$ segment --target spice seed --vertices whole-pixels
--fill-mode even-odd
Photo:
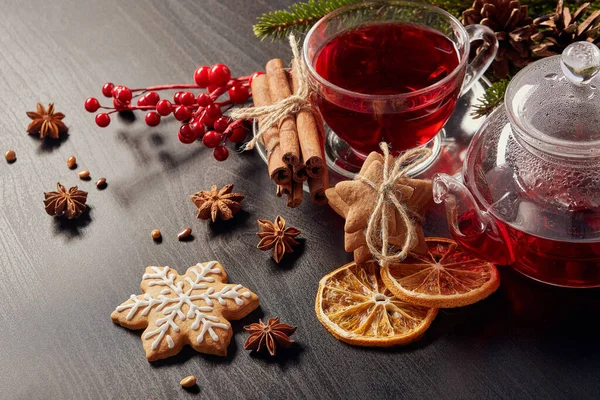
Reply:
[[[151,237],[155,240],[160,238],[161,236],[161,231],[158,229],[153,229],[151,233]]]
[[[83,170],[79,172],[78,175],[82,180],[89,180],[90,178],[90,174],[89,170]]]
[[[11,149],[12,150],[8,150],[5,154],[5,158],[7,162],[11,163],[15,161],[16,159],[16,155],[15,151]]]
[[[67,160],[67,165],[69,169],[74,169],[77,165],[76,157],[74,156],[70,156]]]
[[[96,186],[100,189],[101,189],[105,188],[107,184],[106,185],[106,180],[103,176],[96,181]]]
[[[192,231],[192,229],[190,228],[186,228],[180,232],[177,236],[179,240],[183,240],[187,238],[191,235]]]
[[[196,385],[196,377],[192,375],[186,377],[180,381],[180,385],[185,388],[190,388]]]

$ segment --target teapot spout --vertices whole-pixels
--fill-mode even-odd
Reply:
[[[449,228],[455,240],[462,246],[481,259],[502,265],[510,265],[513,261],[513,256],[504,234],[496,223],[487,212],[481,211],[473,196],[462,182],[446,174],[437,174],[433,179],[433,193],[434,201],[439,204],[444,203],[445,205]]]

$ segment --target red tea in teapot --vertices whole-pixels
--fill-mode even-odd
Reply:
[[[529,234],[495,218],[495,224],[506,241],[506,245],[500,240],[496,241],[486,240],[476,229],[480,225],[474,211],[470,211],[458,216],[458,226],[465,237],[460,244],[474,252],[488,254],[490,260],[507,264],[514,260],[513,267],[524,274],[536,280],[561,286],[586,287],[600,286],[600,241],[559,241]],[[589,216],[584,212],[576,211],[570,215],[571,221],[557,220],[555,215],[552,219],[546,217],[534,218],[529,221],[527,225],[538,225],[537,230],[541,232],[545,231],[550,235],[558,229],[571,229],[567,233],[575,238],[582,236],[597,236],[600,231],[600,219]],[[579,232],[572,231],[574,226]]]
[[[366,24],[344,31],[326,43],[318,53],[314,65],[317,72],[324,79],[337,86],[352,92],[369,95],[406,95],[393,98],[384,98],[375,105],[361,102],[351,96],[346,97],[332,91],[331,96],[324,90],[323,96],[319,96],[319,108],[327,124],[355,150],[365,155],[373,151],[378,151],[380,142],[388,142],[394,152],[404,151],[427,143],[440,131],[454,110],[465,73],[458,73],[448,80],[444,80],[459,66],[459,55],[453,42],[447,37],[432,29],[413,24],[393,22]],[[440,86],[424,92],[419,91],[441,82]]]

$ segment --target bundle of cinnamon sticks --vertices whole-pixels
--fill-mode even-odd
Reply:
[[[322,123],[310,109],[303,109],[296,115],[289,115],[280,120],[278,126],[270,127],[262,136],[262,140],[267,152],[268,168],[270,177],[277,185],[277,196],[287,196],[287,206],[294,208],[299,206],[303,199],[303,185],[307,180],[310,191],[310,199],[316,204],[327,204],[325,191],[329,186],[327,168],[324,158]],[[288,72],[285,68],[283,61],[279,59],[272,59],[266,65],[266,74],[255,77],[252,82],[252,94],[255,107],[264,107],[283,100],[289,97],[298,90],[298,78],[294,71]],[[257,123],[261,123],[260,117]]]

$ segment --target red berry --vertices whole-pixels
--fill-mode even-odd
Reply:
[[[212,103],[213,102],[209,95],[206,93],[201,93],[199,94],[198,95],[196,101],[199,106],[205,107]]]
[[[146,106],[147,104],[146,100],[147,101],[145,96],[142,96],[138,98],[137,103],[138,106]]]
[[[114,97],[123,103],[128,103],[131,101],[132,97],[132,93],[130,89],[124,86],[120,86],[122,87],[118,87],[118,89],[115,89],[114,93]]]
[[[205,88],[210,84],[209,75],[210,67],[206,66],[201,66],[196,69],[196,70],[194,74],[194,80],[196,83],[200,88]]]
[[[231,77],[231,73],[229,69],[226,65],[222,64],[216,64],[211,67],[209,74],[209,80],[212,85],[221,86],[225,85]]]
[[[99,101],[95,98],[91,97],[86,100],[84,104],[86,111],[93,113],[97,111],[100,107]]]
[[[181,143],[186,144],[190,144],[194,142],[195,141],[191,139],[186,137],[183,137],[179,131],[178,134],[178,138]]]
[[[202,114],[200,118],[200,122],[206,126],[208,127],[212,127],[214,124],[215,120],[211,117],[209,116],[207,112],[202,113]]]
[[[183,128],[190,125],[186,124],[183,124],[185,125],[182,125],[178,132],[178,138],[180,142],[186,144],[190,144],[194,142],[195,138],[193,134],[186,132],[187,131]]]
[[[219,86],[215,85],[210,85],[207,87],[207,91],[210,93],[212,93],[218,89],[219,89]]]
[[[204,125],[199,121],[194,121],[189,124],[194,134],[195,139],[203,137],[205,130]]]
[[[214,120],[218,119],[222,114],[221,109],[219,105],[214,103],[209,105],[206,108],[206,114]]]
[[[228,92],[230,100],[235,104],[244,104],[248,99],[250,95],[247,87],[240,84],[236,84],[230,88]]]
[[[222,137],[218,132],[214,131],[209,131],[204,135],[202,140],[204,145],[209,148],[213,148],[217,147],[221,143]]]
[[[117,91],[118,91],[124,86],[120,85],[114,85],[113,87],[111,96],[114,97]]]
[[[246,137],[248,131],[244,125],[240,123],[240,125],[235,126],[231,131],[228,136],[228,140],[234,143],[239,143],[243,141]]]
[[[220,133],[224,132],[227,128],[229,125],[229,119],[226,117],[220,117],[215,121],[213,125],[215,130]]]
[[[164,99],[159,101],[156,105],[156,111],[162,116],[167,116],[171,113],[172,109],[172,105],[170,101]]]
[[[144,95],[145,99],[146,105],[156,106],[160,99],[160,96],[155,92],[149,92]]]
[[[179,106],[175,109],[174,114],[175,118],[179,121],[184,121],[188,119],[191,115],[191,111],[185,106],[181,105],[182,106]]]
[[[180,100],[180,96],[181,96],[183,92],[179,91],[181,92],[176,92],[174,95],[173,99],[175,104],[181,104]]]
[[[197,138],[190,124],[182,124],[179,130],[178,136],[180,140],[183,139],[185,140],[185,143],[190,143],[196,140]]]
[[[112,92],[114,88],[114,84],[110,82],[107,83],[102,86],[102,94],[106,97],[112,97]]]
[[[95,121],[97,125],[98,126],[103,128],[108,126],[110,123],[110,117],[108,114],[104,113],[100,113],[95,116]]]
[[[116,110],[120,111],[124,110],[128,108],[128,104],[124,103],[120,101],[116,98],[113,98],[113,105]]]
[[[161,119],[160,115],[157,113],[153,111],[147,113],[145,117],[145,121],[148,126],[156,126],[160,123]]]
[[[224,146],[219,146],[214,149],[213,154],[214,158],[218,161],[224,161],[228,158],[229,154],[229,153],[228,149]]]
[[[193,94],[189,92],[184,92],[180,95],[179,100],[181,104],[186,106],[190,106],[194,104],[195,98]]]
[[[251,87],[252,85],[253,80],[257,77],[264,74],[264,72],[262,72],[258,71],[251,75],[248,81],[249,86]]]

